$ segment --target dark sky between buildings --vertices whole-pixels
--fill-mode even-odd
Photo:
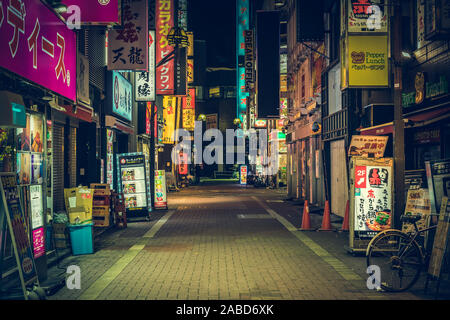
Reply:
[[[235,15],[236,0],[189,0],[189,29],[194,32],[195,39],[202,40],[206,40],[207,50],[207,67],[229,67],[234,68],[236,64],[236,13]]]

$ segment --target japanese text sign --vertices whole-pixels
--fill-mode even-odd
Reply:
[[[374,236],[377,233],[391,227],[391,220],[392,198],[391,192],[392,182],[392,166],[367,166],[357,165],[355,168],[355,175],[354,186],[355,190],[354,201],[354,232],[361,238]]]
[[[80,19],[82,24],[103,25],[116,24],[120,24],[120,12],[119,8],[120,2],[119,0],[62,0],[61,3],[65,5],[69,8],[73,5],[77,5],[80,9]],[[68,9],[68,12],[62,14],[62,17],[66,19],[70,17],[70,13]]]
[[[166,182],[165,171],[163,170],[155,170],[155,177],[154,181],[155,185],[155,199],[154,204],[155,208],[167,208],[167,199],[166,186]]]
[[[388,36],[348,36],[348,54],[347,58],[348,64],[348,87],[389,87],[389,63],[388,40]]]
[[[174,49],[169,43],[167,37],[170,31],[174,26],[174,9],[173,11],[174,4],[174,0],[156,0],[156,62],[157,64],[165,57],[171,53]],[[174,94],[174,60],[172,59],[158,67],[156,71],[156,93],[160,95],[167,95]]]
[[[148,1],[144,0],[122,0],[123,5],[122,14],[122,28],[115,29],[108,31],[108,70],[143,70],[148,71],[148,12]]]
[[[388,32],[387,0],[348,0],[348,32]]]
[[[182,98],[183,118],[183,128],[190,131],[193,131],[195,126],[195,88],[189,88],[188,90],[188,94],[187,96]]]
[[[156,92],[155,81],[155,31],[149,31],[149,72],[144,71],[136,72],[135,75],[135,97],[136,101],[155,101],[155,96]]]
[[[112,86],[113,84],[112,93],[112,112],[130,121],[132,120],[132,86],[130,82],[123,77],[120,73],[116,71],[112,71]]]
[[[162,137],[162,144],[174,144],[175,123],[175,119],[177,102],[177,97],[173,96],[164,96],[163,101],[163,121],[164,123]]]
[[[38,0],[2,0],[0,4],[0,40],[1,46],[4,50],[0,62],[0,66],[71,100],[76,102],[76,76],[77,72],[76,53],[76,33],[67,28],[63,22],[49,9]]]
[[[385,150],[387,144],[388,138],[387,136],[373,136],[357,135],[353,136],[349,147],[349,156],[358,156],[379,158],[383,157]]]
[[[247,111],[247,100],[248,94],[246,91],[246,80],[245,67],[239,67],[239,56],[245,56],[245,31],[249,29],[249,0],[237,0],[237,25],[236,29],[237,33],[236,37],[237,43],[236,45],[237,59],[237,116],[241,121],[241,127],[245,130],[247,125],[245,116]]]

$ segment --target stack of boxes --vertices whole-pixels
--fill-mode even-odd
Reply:
[[[110,226],[110,215],[111,193],[110,189],[109,184],[91,184],[90,187],[94,191],[93,196],[93,208],[92,212],[94,225],[96,227],[106,227]]]

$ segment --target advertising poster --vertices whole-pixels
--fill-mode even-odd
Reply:
[[[348,0],[348,32],[352,33],[353,32],[359,33],[364,32],[388,32],[388,19],[387,0]]]
[[[16,129],[17,149],[19,151],[30,151],[31,147],[30,138],[30,116],[28,113],[26,116],[26,128],[18,128]]]
[[[31,216],[31,227],[32,229],[36,229],[44,226],[43,203],[42,190],[42,186],[40,185],[31,185],[30,188],[30,194]]]
[[[438,223],[429,264],[428,274],[436,278],[440,278],[443,268],[445,265],[446,255],[448,258],[448,244],[450,225],[450,202],[448,201],[448,197],[444,196],[442,199]]]
[[[44,255],[45,253],[45,247],[44,232],[44,228],[42,227],[32,231],[33,249],[34,257],[35,259],[40,257]]]
[[[116,71],[112,71],[112,112],[117,115],[122,117],[129,121],[133,120],[132,119],[132,96],[133,92],[131,83],[118,72]]]
[[[392,203],[392,167],[384,165],[377,165],[356,165],[354,169],[354,232],[357,237],[362,238],[371,238],[381,231],[391,228],[392,216],[391,217]]]
[[[174,0],[156,0],[156,62],[157,64],[166,56],[174,50],[174,47],[170,46],[167,37],[170,31],[174,26]],[[174,64],[174,60],[172,59],[163,64],[156,69],[156,94],[161,95],[169,95],[174,94],[174,70],[175,72]]]
[[[164,121],[162,137],[162,144],[174,144],[175,123],[176,115],[176,109],[177,97],[173,96],[163,96],[163,119]]]
[[[31,184],[39,184],[43,183],[43,158],[42,154],[35,153],[31,153]]]
[[[245,165],[241,165],[240,168],[240,184],[242,185],[246,185],[247,183],[247,166]]]
[[[135,97],[136,101],[155,101],[156,88],[155,83],[155,31],[149,31],[149,72],[143,71],[139,72],[135,72]]]
[[[348,36],[348,87],[389,87],[389,71],[388,36],[385,35],[377,36],[374,35],[370,36]]]
[[[30,184],[31,164],[31,158],[30,153],[26,153],[20,152],[18,153],[17,154],[17,167],[18,181],[19,185],[25,185]]]
[[[163,170],[155,170],[155,200],[154,202],[155,208],[160,209],[167,209],[167,197],[166,182],[165,171]]]
[[[209,129],[215,128],[216,130],[218,127],[218,114],[209,114],[207,115],[206,116],[206,127],[207,131]]]
[[[148,164],[145,155],[142,153],[131,153],[127,154],[123,154],[117,155],[118,165],[118,178],[119,192],[123,192],[125,201],[125,206],[127,210],[127,214],[130,213],[135,216],[142,214],[148,216],[149,208],[150,204],[148,200],[149,196]]]
[[[43,87],[63,96],[72,101],[76,101],[76,79],[77,75],[76,46],[76,32],[70,30],[60,18],[40,0],[30,0],[12,1],[2,1],[0,7],[0,46],[3,50],[0,66]]]
[[[18,266],[23,283],[23,285],[33,282],[37,279],[37,275],[30,241],[26,231],[26,224],[19,197],[19,192],[15,175],[2,173],[0,176],[0,191],[2,194],[2,203],[1,210],[5,212],[7,218],[9,230],[14,235],[14,252],[18,261]]]
[[[429,193],[428,189],[410,189],[407,193],[406,205],[405,210],[405,215],[411,214],[414,215],[420,215],[423,217],[418,221],[416,223],[417,227],[420,229],[426,228],[429,222],[429,218],[431,213],[431,203],[429,197]],[[402,231],[406,233],[415,231],[413,224],[409,223],[403,223]]]
[[[148,4],[148,0],[121,0],[122,4],[122,27],[114,29],[108,30],[108,65],[107,63],[108,70],[148,70],[148,63],[149,59],[148,54]]]
[[[45,138],[43,135],[43,121],[41,117],[33,115],[31,115],[30,118],[30,130],[31,140],[30,138],[31,146],[31,151],[33,152],[37,152],[42,153],[43,151],[43,139]]]

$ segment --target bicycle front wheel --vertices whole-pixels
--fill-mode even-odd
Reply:
[[[379,234],[370,242],[367,252],[367,266],[374,265],[380,267],[380,285],[382,289],[392,292],[400,292],[409,289],[418,280],[423,263],[421,250],[417,243],[411,240],[409,236],[399,231],[390,231],[388,232]]]

